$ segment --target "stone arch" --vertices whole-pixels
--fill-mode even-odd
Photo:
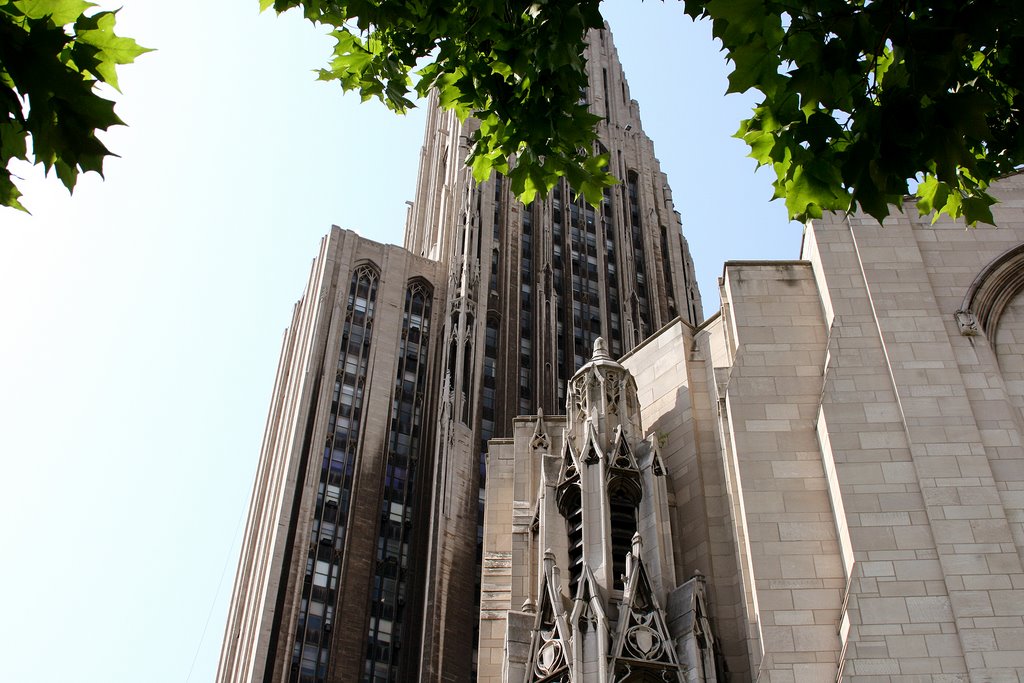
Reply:
[[[1012,404],[1019,410],[1024,411],[1024,243],[1002,253],[987,264],[972,281],[956,314],[956,318],[961,334],[968,336],[983,334],[987,339],[993,352]]]
[[[355,272],[365,268],[371,270],[376,277],[380,277],[381,269],[377,263],[370,259],[360,259],[353,264],[352,271]]]
[[[417,276],[410,278],[407,282],[407,291],[416,294],[420,294],[428,299],[433,296],[434,288],[432,282],[421,276]]]
[[[1007,306],[1024,288],[1024,243],[1008,250],[991,261],[975,278],[969,287],[960,308],[955,315],[962,334],[971,336],[982,332],[993,344],[1000,320]]]
[[[996,357],[996,361],[1010,400],[1019,410],[1024,411],[1024,290],[1004,304],[999,316],[998,327],[992,331],[989,341]]]

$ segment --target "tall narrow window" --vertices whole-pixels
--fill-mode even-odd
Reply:
[[[641,489],[635,480],[624,477],[615,477],[609,483],[608,493],[609,499],[613,576],[614,587],[618,590],[623,590],[623,579],[626,569],[626,556],[631,550],[633,537],[637,530],[637,509],[641,496]]]
[[[464,344],[463,353],[462,418],[462,422],[467,425],[471,426],[471,421],[473,417],[471,396],[472,397],[474,377],[473,376],[474,364],[473,343],[468,339]],[[467,319],[471,322],[467,322],[467,336],[470,335],[472,316],[467,315]]]
[[[429,365],[429,329],[432,293],[428,284],[418,280],[411,283],[406,290],[403,324],[391,411],[390,428],[380,511],[379,531],[371,590],[370,616],[364,672],[368,681],[390,683],[404,680],[399,664],[398,652],[406,635],[405,606],[410,597],[408,590],[411,582],[409,558],[417,474],[424,415],[425,390]]]
[[[556,501],[560,514],[565,518],[568,539],[569,575],[569,596],[575,596],[578,584],[581,578],[584,561],[584,528],[582,497],[579,472],[576,467],[576,461],[567,450],[563,455],[563,471],[556,492]]]
[[[567,490],[564,514],[566,519],[568,538],[569,572],[569,595],[576,596],[577,587],[582,575],[583,559],[583,520],[579,486],[576,485]]]
[[[637,305],[636,317],[634,321],[634,333],[637,344],[651,332],[651,317],[649,305],[645,251],[642,220],[640,214],[638,179],[637,173],[629,170],[627,177],[630,228],[634,262],[636,271],[636,283],[634,291],[636,295]]]
[[[662,253],[661,257],[667,297],[669,318],[675,318],[678,314],[676,306],[674,284],[671,269],[671,260],[669,252],[669,244],[667,234],[667,230],[665,226],[660,226],[661,248]]]
[[[504,200],[505,196],[503,190],[503,176],[496,174],[493,180],[493,186],[494,190],[493,199],[493,212],[492,235],[495,245],[499,244],[502,220]]]
[[[610,188],[605,188],[602,200],[601,211],[604,234],[605,266],[606,273],[605,278],[608,316],[607,321],[609,333],[610,349],[614,358],[623,354],[621,323],[620,290],[619,285],[618,260],[616,252],[616,227],[612,202],[612,194]]]
[[[482,450],[486,452],[486,442],[493,436],[496,417],[496,378],[499,324],[497,318],[489,315],[486,322],[484,352],[483,379],[481,409],[482,413],[481,430]]]
[[[363,391],[366,377],[379,276],[376,266],[366,264],[356,268],[351,279],[330,411],[328,415],[328,430],[320,474],[305,575],[302,587],[299,617],[294,640],[293,657],[289,680],[298,683],[322,683],[326,677],[342,555],[349,518],[349,510],[362,418]]]
[[[589,357],[594,340],[602,334],[601,323],[597,247],[596,212],[581,196],[575,196],[570,206],[570,237],[572,284],[574,356],[573,368],[568,369],[568,377],[583,365]]]

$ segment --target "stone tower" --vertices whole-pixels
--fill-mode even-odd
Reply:
[[[521,420],[514,438],[493,444],[484,555],[485,604],[481,616],[482,627],[480,681],[525,682],[716,681],[714,641],[708,626],[702,579],[698,577],[679,585],[675,570],[667,485],[656,434],[644,435],[634,376],[608,355],[604,340],[596,339],[593,357],[571,378],[565,418]],[[559,423],[563,426],[560,438],[548,436]],[[502,571],[504,556],[509,557],[508,571]]]
[[[463,650],[463,642],[476,642],[484,493],[488,476],[485,464],[489,440],[510,436],[514,417],[538,413],[559,415],[565,406],[573,373],[588,361],[595,338],[606,338],[609,355],[618,358],[676,317],[695,325],[703,315],[692,262],[667,182],[640,120],[639,105],[631,97],[609,30],[592,31],[586,53],[590,86],[580,96],[601,119],[595,151],[609,154],[611,170],[623,183],[606,190],[599,207],[590,206],[563,181],[544,199],[527,206],[516,201],[500,175],[477,185],[464,163],[475,121],[460,124],[454,114],[433,110],[428,119],[415,201],[409,213],[404,246],[418,255],[443,260],[449,270],[441,346],[440,392],[428,578],[429,594],[423,636],[424,670],[452,672],[457,680],[469,680],[472,663]]]

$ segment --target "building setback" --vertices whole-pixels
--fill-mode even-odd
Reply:
[[[510,435],[517,414],[561,413],[574,372],[589,360],[595,339],[605,337],[613,355],[621,355],[674,318],[697,324],[702,314],[692,263],[668,186],[623,75],[609,32],[594,31],[587,52],[591,86],[580,96],[601,119],[597,152],[609,153],[611,170],[625,182],[608,190],[598,208],[588,205],[564,183],[527,208],[513,199],[501,176],[477,185],[464,163],[473,126],[435,108],[428,115],[415,198],[408,215],[404,249],[378,244],[336,227],[326,239],[285,340],[219,666],[218,681],[469,681],[474,674],[479,610],[487,441]]]

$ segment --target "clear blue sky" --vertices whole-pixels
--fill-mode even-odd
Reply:
[[[412,199],[422,122],[420,112],[401,118],[315,80],[312,73],[328,56],[330,40],[296,15],[259,14],[257,0],[155,2],[123,0],[119,30],[158,50],[121,71],[118,112],[130,127],[112,130],[105,140],[122,158],[107,161],[105,181],[86,175],[71,199],[55,179],[44,180],[37,169],[18,167],[31,216],[0,208],[0,539],[4,561],[0,566],[1,641],[0,682],[210,682],[214,674],[241,534],[282,336],[322,235],[335,223],[381,241],[400,242],[407,199]],[[743,145],[730,137],[753,100],[724,96],[726,68],[706,24],[692,25],[677,3],[622,1],[606,11],[646,128],[669,177],[695,259],[707,314],[717,309],[716,279],[726,258],[797,258],[801,231],[771,198],[770,179],[754,172]]]

